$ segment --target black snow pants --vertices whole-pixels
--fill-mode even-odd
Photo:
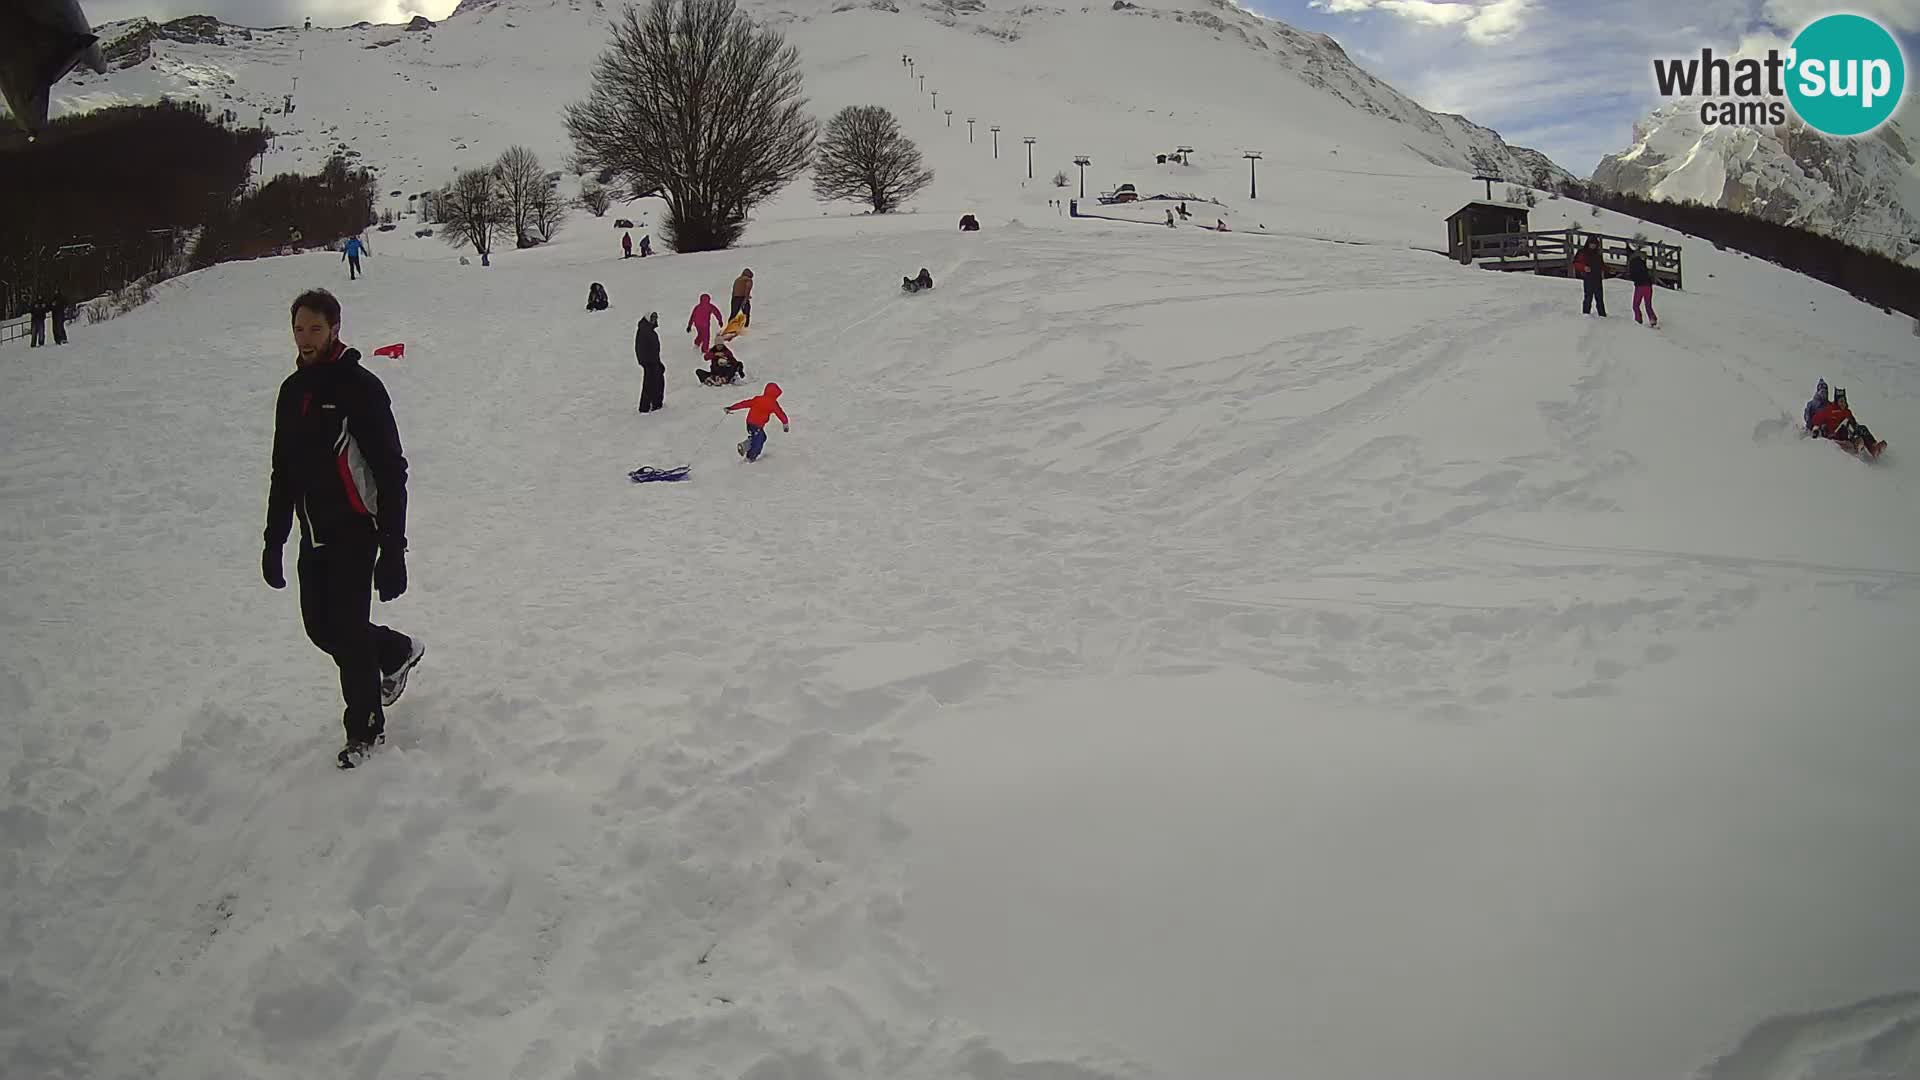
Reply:
[[[355,280],[361,271],[359,256],[355,256],[350,256],[348,260],[350,271],[350,280]]]
[[[1593,308],[1597,307],[1599,316],[1607,316],[1602,288],[1603,279],[1596,277],[1583,277],[1584,292],[1583,301],[1583,314],[1590,313]]]
[[[639,411],[643,413],[657,410],[663,407],[665,372],[664,364],[643,365],[643,383],[639,401]]]
[[[333,658],[339,669],[345,708],[343,722],[349,741],[365,742],[384,732],[381,684],[384,672],[397,671],[410,656],[413,641],[404,634],[370,622],[376,547],[370,535],[366,540],[312,548],[302,540],[297,567],[303,623],[310,640]]]

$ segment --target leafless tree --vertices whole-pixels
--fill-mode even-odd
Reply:
[[[534,201],[547,181],[537,155],[527,147],[515,145],[504,152],[493,167],[500,193],[509,208],[512,233],[518,247],[529,246],[534,229],[533,212]]]
[[[613,42],[597,61],[588,100],[566,106],[566,123],[579,159],[605,176],[616,176],[630,199],[658,191],[668,204],[661,231],[667,244],[677,251],[719,250],[735,243],[744,230],[748,213],[794,179],[809,161],[816,133],[815,121],[805,113],[798,53],[777,30],[757,26],[729,0],[654,0],[644,12],[630,6],[613,24]]]
[[[480,168],[463,171],[454,182],[440,192],[435,202],[445,226],[440,235],[451,245],[471,244],[484,260],[490,253],[495,237],[506,231],[511,222],[511,213],[501,193],[499,182],[492,168]]]
[[[583,188],[579,198],[581,205],[587,209],[597,217],[603,217],[611,207],[612,197],[606,188],[595,184],[586,184]]]
[[[821,199],[861,199],[879,214],[890,213],[932,181],[933,171],[923,168],[921,156],[915,144],[901,134],[895,118],[885,107],[868,105],[844,107],[828,122],[815,163],[814,190]]]
[[[530,222],[537,231],[542,242],[550,241],[559,229],[565,218],[566,206],[559,194],[557,182],[550,178],[545,178],[534,194],[530,208]]]

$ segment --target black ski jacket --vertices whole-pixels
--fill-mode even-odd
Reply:
[[[654,324],[642,319],[636,329],[635,344],[636,359],[642,368],[655,369],[663,369],[660,343]]]
[[[1654,280],[1644,257],[1636,254],[1630,257],[1628,265],[1630,281],[1636,285],[1653,285]]]
[[[374,540],[383,547],[404,549],[407,468],[387,391],[375,375],[360,366],[358,351],[337,344],[333,356],[298,369],[282,383],[277,402],[265,539],[270,546],[285,543],[297,515],[304,541],[315,548],[332,543]]]

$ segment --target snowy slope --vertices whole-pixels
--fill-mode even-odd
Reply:
[[[156,303],[42,353],[9,348],[10,392],[0,405],[7,645],[0,668],[7,956],[0,1055],[41,1076],[882,1077],[1374,1077],[1859,1076],[1915,1060],[1917,863],[1902,856],[1917,804],[1910,643],[1920,624],[1919,492],[1903,448],[1920,419],[1909,329],[1829,289],[1733,254],[1688,250],[1690,292],[1662,295],[1663,331],[1576,316],[1567,283],[1477,272],[1401,246],[1049,218],[979,154],[965,183],[1002,189],[975,235],[923,214],[887,220],[770,212],[761,239],[731,254],[610,261],[616,229],[577,217],[555,245],[460,269],[444,247],[385,245],[355,284],[326,253],[219,267],[165,284]],[[339,775],[334,677],[300,632],[293,598],[256,582],[270,399],[286,368],[285,298],[318,281],[345,297],[350,342],[409,345],[405,361],[381,361],[414,468],[413,591],[379,615],[431,644],[381,759]],[[740,350],[754,380],[780,380],[795,424],[755,467],[736,460],[735,392],[694,386],[691,349],[672,344],[666,413],[633,416],[632,319],[658,308],[671,338],[685,306],[754,266],[757,326]],[[1895,446],[1878,468],[1793,437],[1784,418],[1824,373]],[[627,468],[685,461],[691,483],[632,488]],[[939,287],[906,299],[894,279],[925,264]],[[607,282],[613,311],[580,311],[586,281]]]
[[[1635,126],[1635,142],[1626,151],[1603,158],[1592,179],[1614,189],[1656,198],[1696,201],[1750,212],[1771,220],[1800,225],[1902,260],[1920,252],[1920,138],[1897,117],[1869,137],[1853,139],[1828,138],[1797,123],[1778,129],[1736,125],[1705,127],[1699,121],[1697,103],[1676,102],[1661,107]]]
[[[0,1061],[30,1076],[1114,1080],[1125,1077],[1848,1079],[1911,1073],[1920,1056],[1920,876],[1908,836],[1920,806],[1910,644],[1920,623],[1920,485],[1910,464],[1920,406],[1911,324],[1769,265],[1562,200],[1540,203],[1537,228],[1584,224],[1686,243],[1687,292],[1660,294],[1661,331],[1633,326],[1616,283],[1610,320],[1582,320],[1569,283],[1473,271],[1417,249],[1480,184],[1408,157],[1399,129],[1309,87],[1290,106],[1249,201],[1229,115],[1193,95],[1131,106],[1055,23],[1006,39],[870,8],[793,24],[816,105],[890,104],[941,175],[910,213],[875,220],[793,189],[763,209],[737,252],[616,261],[619,229],[576,213],[554,244],[463,268],[439,241],[378,233],[361,282],[324,252],[218,267],[163,284],[154,303],[46,351],[1,347],[0,527],[0,888]],[[411,592],[377,616],[429,642],[380,759],[340,775],[335,677],[257,569],[272,394],[288,368],[285,302],[315,282],[340,292],[353,345],[408,344],[404,361],[369,360],[391,389],[413,471]],[[328,110],[420,183],[525,140],[559,163],[553,113],[578,65],[537,48],[494,64],[488,41],[564,39],[570,8],[531,20],[504,2],[424,32],[304,74],[297,119]],[[1221,198],[1233,234],[1058,216],[1018,155],[948,128],[897,64],[902,51],[957,73],[940,98],[1099,162],[1088,180]],[[756,466],[737,461],[737,392],[694,385],[680,312],[753,266],[756,327],[739,349],[754,381],[779,380],[795,424]],[[1824,374],[1893,447],[1875,467],[1793,436],[1787,419]],[[634,416],[633,320],[658,309],[668,336],[667,411]],[[1098,10],[1113,61],[1145,72],[1193,27]],[[392,81],[441,86],[379,104],[370,57],[419,50]],[[1224,101],[1272,74],[1224,60],[1204,69]],[[634,488],[626,469],[686,462],[691,482]],[[1149,164],[1178,139],[1206,148],[1192,168]],[[488,95],[508,65],[547,96]],[[909,299],[894,282],[925,265],[938,288]],[[597,279],[614,309],[580,310]],[[476,19],[454,65],[452,23]],[[257,31],[253,50],[298,58]]]
[[[1263,150],[1271,164],[1330,166],[1323,183],[1353,169],[1428,177],[1487,168],[1541,183],[1568,175],[1534,152],[1509,148],[1492,132],[1456,116],[1429,113],[1354,65],[1332,39],[1254,16],[1219,0],[1157,0],[1131,7],[984,6],[977,2],[869,6],[821,1],[803,4],[747,3],[743,8],[787,30],[801,50],[810,94],[822,114],[873,92],[873,74],[910,52],[959,125],[973,114],[981,143],[1000,124],[1008,159],[1023,151],[1019,138],[1037,137],[1036,176],[1042,181],[1083,153],[1096,160],[1088,181],[1109,188],[1182,143],[1197,147],[1196,160],[1245,170],[1243,149]],[[605,45],[610,8],[582,0],[492,0],[464,6],[439,26],[420,32],[389,25],[339,29],[228,30],[214,43],[202,24],[172,36],[122,25],[106,36],[145,35],[149,47],[125,54],[139,64],[55,86],[54,114],[167,95],[195,97],[253,124],[265,119],[280,136],[266,162],[268,172],[315,169],[343,145],[381,173],[386,189],[410,193],[443,183],[455,168],[484,163],[515,141],[531,146],[558,169],[568,148],[558,115],[561,105],[584,97],[591,61]],[[291,92],[296,112],[278,115]]]

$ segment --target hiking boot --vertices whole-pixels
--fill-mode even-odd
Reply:
[[[377,746],[384,744],[384,734],[369,740],[350,740],[337,756],[338,767],[343,770],[355,768],[370,756]]]
[[[383,676],[381,684],[381,701],[383,707],[390,707],[398,700],[404,691],[410,671],[421,659],[426,651],[423,642],[417,637],[412,637],[410,655],[395,672]]]

